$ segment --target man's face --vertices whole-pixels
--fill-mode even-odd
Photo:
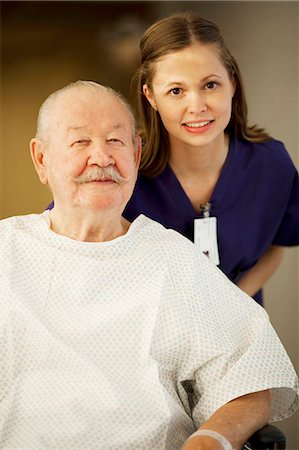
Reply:
[[[45,169],[45,176],[53,194],[55,205],[66,212],[73,208],[85,210],[109,210],[114,209],[118,212],[122,212],[132,193],[136,179],[140,154],[139,145],[133,143],[132,126],[131,119],[125,107],[111,94],[104,91],[93,91],[84,87],[77,87],[64,92],[56,99],[51,111],[49,131],[44,152],[43,162]],[[108,173],[101,178],[96,174],[99,168],[107,169]],[[116,180],[119,176],[125,180],[119,181],[111,180],[111,172],[116,175]],[[96,173],[89,180],[84,178],[91,172]]]

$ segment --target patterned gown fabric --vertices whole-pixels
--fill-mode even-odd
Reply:
[[[281,420],[294,412],[298,404],[298,384],[293,367],[264,310],[235,286],[184,237],[143,216],[137,217],[125,235],[108,242],[96,243],[80,242],[56,234],[49,229],[49,211],[42,214],[15,217],[1,221],[1,365],[1,428],[0,449],[8,450],[179,450],[188,436],[219,407],[238,396],[268,388],[272,389],[272,420]]]

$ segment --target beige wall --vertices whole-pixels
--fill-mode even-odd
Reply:
[[[136,65],[134,54],[129,55],[131,59],[123,70],[112,57],[112,47],[109,54],[100,41],[104,39],[101,33],[101,23],[121,23],[121,16],[130,18],[136,14],[141,19],[141,29],[153,20],[173,11],[190,8],[199,10],[207,17],[218,22],[229,45],[238,60],[245,79],[251,120],[267,128],[271,134],[285,143],[293,160],[298,167],[299,158],[298,149],[298,2],[175,2],[133,2],[135,7],[111,3],[105,6],[93,1],[92,12],[83,14],[76,2],[68,2],[69,14],[58,5],[47,10],[47,2],[42,6],[37,1],[34,9],[30,10],[31,2],[26,2],[20,7],[2,11],[2,36],[3,42],[1,84],[2,118],[1,159],[2,167],[0,191],[1,217],[40,211],[50,202],[51,194],[39,184],[29,157],[28,142],[34,133],[37,110],[44,98],[51,92],[69,82],[78,79],[95,79],[122,91],[128,95],[129,81]],[[297,249],[288,249],[283,264],[266,287],[266,308],[274,325],[298,370],[299,366],[299,339],[298,334],[299,316],[298,279],[299,267]],[[279,424],[288,436],[288,449],[299,450],[299,414]],[[138,36],[137,31],[131,45],[134,50]],[[86,22],[75,17],[76,7],[80,18],[84,18]],[[97,25],[93,19],[94,14],[98,15]],[[68,21],[63,22],[63,16],[68,17]]]

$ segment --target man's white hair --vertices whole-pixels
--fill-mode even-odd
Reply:
[[[107,86],[104,86],[96,82],[92,81],[78,80],[79,81],[73,82],[49,95],[40,107],[37,120],[37,125],[36,138],[43,140],[45,140],[47,136],[47,133],[50,122],[51,110],[53,105],[58,97],[66,91],[71,89],[83,87],[88,88],[95,91],[104,91],[107,93],[112,95],[124,106],[127,111],[132,123],[133,135],[133,141],[136,134],[136,124],[134,114],[132,108],[128,102],[122,94]]]

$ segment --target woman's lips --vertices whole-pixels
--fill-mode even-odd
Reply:
[[[214,122],[214,120],[206,120],[204,121],[198,121],[183,123],[182,125],[184,129],[190,133],[195,134],[200,134],[210,129]]]

